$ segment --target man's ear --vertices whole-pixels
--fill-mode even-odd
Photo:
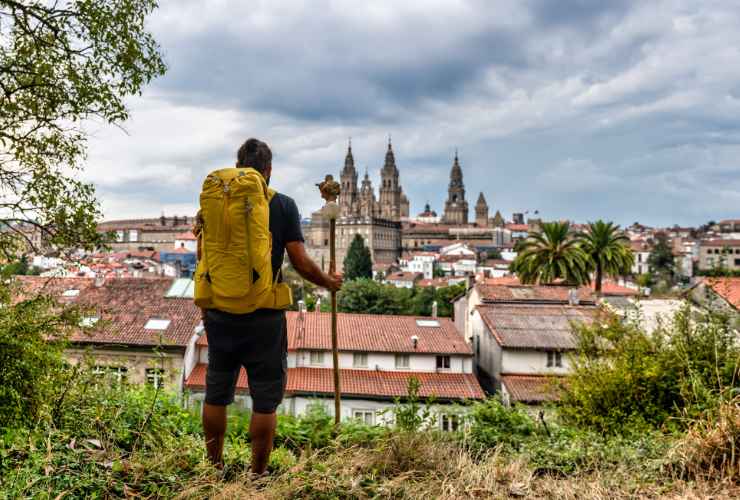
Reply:
[[[272,166],[270,163],[265,170],[264,177],[268,182],[268,184],[271,177],[272,170]]]

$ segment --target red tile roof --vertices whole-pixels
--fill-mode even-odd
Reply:
[[[740,277],[728,277],[724,278],[706,278],[705,280],[707,285],[716,293],[737,309],[740,309]]]
[[[453,354],[472,355],[472,351],[449,318],[440,318],[338,313],[338,347],[340,351],[419,353],[426,354]],[[331,350],[331,313],[306,312],[302,321],[298,312],[287,310],[288,350]],[[439,327],[426,327],[417,325],[417,319],[424,321],[434,320],[439,323]],[[414,349],[411,338],[414,334],[418,337],[417,348]],[[207,338],[203,336],[198,341],[198,345],[207,345]]]
[[[711,240],[704,240],[700,242],[700,247],[736,247],[740,246],[740,240],[724,239],[715,239]]]
[[[528,224],[518,224],[510,223],[505,225],[505,228],[516,232],[528,232],[530,228]]]
[[[18,278],[26,294],[35,294],[40,292],[57,297],[60,303],[76,304],[93,310],[95,315],[101,319],[100,326],[88,332],[79,331],[73,334],[72,341],[85,343],[155,346],[160,344],[160,333],[162,345],[186,346],[200,320],[200,313],[193,303],[192,299],[184,298],[166,298],[165,294],[173,283],[173,278],[108,278],[98,287],[94,278],[49,278],[34,276],[23,276]],[[148,330],[144,327],[150,319],[166,319],[171,321],[165,330]],[[72,289],[80,290],[76,297],[63,297],[63,291]]]
[[[590,324],[600,315],[600,309],[594,306],[578,306],[531,304],[493,304],[478,306],[478,310],[486,326],[501,347],[520,349],[573,349],[577,346],[572,331],[572,323],[581,323]]]
[[[473,374],[455,373],[409,372],[343,369],[340,372],[340,385],[343,396],[360,396],[390,399],[407,395],[409,378],[416,377],[421,384],[419,391],[421,397],[435,397],[441,399],[483,399],[484,394],[478,382]],[[287,394],[312,394],[333,395],[333,369],[300,367],[288,369]],[[196,390],[205,389],[206,364],[198,364],[185,382],[186,387]],[[245,371],[242,368],[237,384],[237,389],[244,391],[248,390],[248,383]]]
[[[607,296],[639,296],[640,292],[631,288],[625,287],[617,284],[611,281],[602,281],[602,295]],[[595,290],[595,283],[592,283],[591,287]]]
[[[415,282],[423,277],[423,273],[405,272],[397,272],[389,275],[384,279],[387,281],[410,281]]]
[[[573,287],[565,285],[520,285],[516,277],[502,277],[504,278],[487,279],[475,286],[484,302],[546,302],[568,304],[569,292]],[[581,303],[595,303],[595,296],[593,290],[586,286],[578,288],[578,297]]]
[[[501,375],[501,381],[510,395],[511,402],[534,403],[549,401],[553,401],[559,399],[557,392],[557,380],[563,377],[538,376],[534,375]]]

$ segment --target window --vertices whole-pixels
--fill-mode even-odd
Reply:
[[[164,374],[164,370],[160,368],[150,368],[146,370],[146,380],[147,384],[154,386],[156,388],[160,388],[164,387],[164,380],[165,382]]]
[[[442,431],[447,432],[456,432],[459,428],[459,416],[455,415],[440,414],[440,426]]]
[[[369,366],[368,365],[368,357],[367,353],[354,353],[353,356],[353,367],[360,368]]]
[[[355,409],[357,410],[353,410],[353,419],[357,420],[367,425],[375,425],[375,412],[371,410],[359,410]]]
[[[547,351],[547,367],[562,367],[562,353],[554,351]]]
[[[313,365],[323,365],[324,363],[324,352],[322,351],[311,351],[310,354],[310,364]]]
[[[169,326],[171,320],[163,319],[149,319],[144,328],[148,330],[166,330]]]
[[[128,368],[120,366],[109,366],[95,365],[92,370],[92,374],[102,378],[106,376],[110,376],[116,383],[121,383],[126,381]]]
[[[734,258],[734,265],[736,266],[740,266],[740,259],[736,258],[735,260]]]
[[[416,322],[417,326],[424,328],[429,328],[440,327],[440,325],[439,321],[435,320],[425,320],[417,319]]]
[[[410,365],[410,356],[408,355],[397,354],[395,357],[395,365],[397,369],[408,369]]]
[[[450,356],[437,356],[436,359],[436,368],[439,369],[449,369],[450,367]]]
[[[80,321],[80,326],[84,328],[91,328],[99,321],[99,317],[83,317]]]

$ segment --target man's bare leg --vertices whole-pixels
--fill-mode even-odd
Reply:
[[[252,452],[252,472],[256,474],[262,474],[266,470],[270,454],[272,450],[276,427],[276,413],[261,413],[253,412],[251,417],[250,428],[250,433]]]
[[[226,406],[213,405],[205,403],[203,409],[202,419],[208,456],[209,460],[217,467],[223,467],[223,449],[227,423],[226,414]]]

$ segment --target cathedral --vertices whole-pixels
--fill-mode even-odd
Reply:
[[[425,212],[415,219],[410,218],[410,202],[402,187],[392,144],[389,140],[384,162],[380,170],[380,184],[377,195],[367,170],[360,182],[350,141],[340,174],[341,193],[339,197],[340,213],[336,226],[338,269],[342,269],[347,250],[356,235],[362,236],[371,253],[373,261],[379,268],[395,263],[401,256],[402,251],[443,244],[447,240],[458,241],[462,238],[478,238],[477,243],[499,241],[494,234],[505,222],[498,211],[494,218],[489,218],[489,207],[482,191],[475,205],[475,223],[469,221],[469,204],[467,200],[462,167],[456,150],[452,165],[447,192],[447,198],[441,218],[427,205]],[[308,252],[323,268],[327,270],[329,253],[329,222],[323,218],[320,210],[312,214],[310,226],[306,230]]]
[[[389,141],[384,164],[381,170],[381,185],[379,191],[379,199],[377,198],[367,171],[358,190],[358,173],[356,169],[350,141],[343,168],[340,175],[341,191],[340,198],[341,216],[347,218],[375,218],[398,222],[402,219],[409,217],[410,206],[409,201],[400,184],[399,175],[391,142]]]

